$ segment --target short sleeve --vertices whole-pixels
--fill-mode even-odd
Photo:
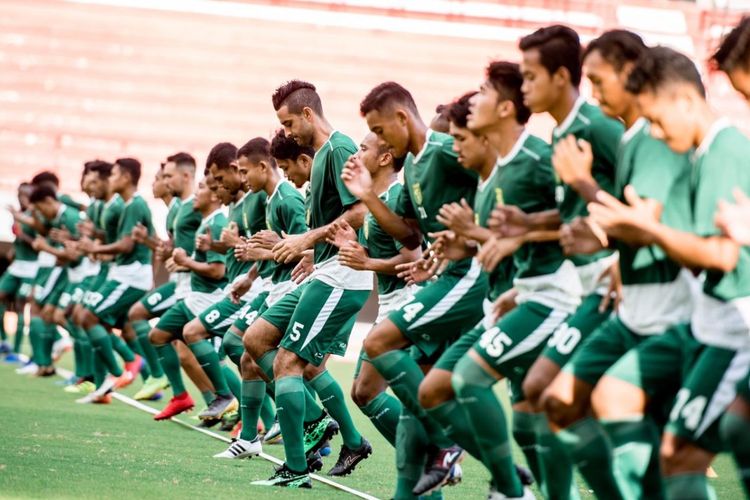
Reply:
[[[286,234],[300,234],[305,233],[308,229],[305,219],[305,206],[304,201],[301,196],[288,196],[283,202],[279,208],[280,218],[283,222]]]
[[[395,209],[395,213],[400,216],[404,218],[411,219],[415,219],[417,218],[411,199],[409,190],[407,186],[405,185],[399,194],[398,200]]]
[[[346,162],[353,153],[345,148],[343,147],[337,147],[332,150],[329,156],[329,160],[331,163],[330,171],[333,176],[332,182],[335,184],[342,206],[346,208],[353,205],[359,201],[348,189],[341,178],[342,171]]]
[[[220,240],[222,230],[227,226],[227,219],[224,217],[216,217],[210,222],[209,227],[211,234],[211,239],[215,241]],[[220,253],[212,250],[206,251],[206,263],[226,263],[226,257],[224,253]]]

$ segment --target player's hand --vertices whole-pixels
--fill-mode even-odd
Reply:
[[[34,250],[38,252],[47,247],[47,242],[45,238],[39,235],[37,235],[35,239],[32,241],[31,245]]]
[[[239,228],[236,222],[230,221],[226,227],[222,229],[220,237],[220,242],[229,247],[235,247],[243,241],[240,238],[239,232]]]
[[[177,266],[185,267],[187,262],[191,259],[187,255],[186,251],[182,248],[175,248],[172,252],[172,259]]]
[[[255,246],[267,250],[272,250],[275,245],[280,241],[281,241],[281,237],[274,231],[266,229],[266,230],[259,231],[253,234],[249,241]]]
[[[593,161],[593,155],[591,145],[586,141],[577,139],[574,135],[570,134],[558,142],[555,147],[551,160],[556,173],[565,184],[572,185],[582,182],[588,182],[593,180],[591,173]]]
[[[356,270],[368,270],[369,257],[364,247],[356,241],[348,241],[345,245],[341,247],[338,254],[338,258],[341,264]]]
[[[608,289],[601,301],[599,307],[599,312],[603,313],[611,306],[616,313],[619,309],[622,298],[622,283],[620,271],[619,262],[616,261],[606,269],[599,277],[597,281],[600,282],[605,279],[609,279]]]
[[[160,241],[157,246],[156,251],[156,255],[159,260],[163,262],[170,258],[172,253],[173,247],[171,241]]]
[[[736,204],[732,204],[723,200],[719,200],[718,210],[715,216],[715,223],[722,233],[735,241],[741,245],[750,245],[750,198],[738,188],[735,188],[733,192]]]
[[[597,192],[597,203],[589,203],[588,208],[592,221],[601,227],[608,235],[632,244],[647,245],[653,243],[655,233],[658,229],[658,223],[661,213],[661,205],[654,200],[640,198],[634,188],[629,185],[625,187],[624,193],[627,204],[623,203],[605,191]]]
[[[447,230],[434,233],[427,234],[433,241],[431,245],[431,249],[438,258],[455,261],[463,259],[470,256],[466,244],[466,240],[450,230]]]
[[[131,236],[136,243],[142,244],[147,240],[148,236],[148,230],[143,224],[139,223],[133,227],[131,232]]]
[[[282,232],[283,239],[276,244],[272,250],[275,262],[287,264],[292,262],[299,258],[305,250],[306,250],[311,246],[305,232],[304,234],[288,235]]]
[[[528,215],[522,210],[516,206],[499,204],[492,212],[488,220],[488,228],[501,237],[511,237],[522,236],[530,231],[530,223]]]
[[[337,220],[330,224],[327,233],[326,238],[326,242],[339,248],[342,248],[352,241],[357,241],[357,234],[347,221],[343,220]]]
[[[405,281],[409,285],[419,284],[427,281],[437,274],[441,267],[443,260],[433,256],[423,256],[423,257],[416,261],[408,263],[400,264],[396,266],[397,276]]]
[[[497,322],[498,320],[517,306],[516,300],[518,293],[515,288],[511,288],[499,296],[492,305],[493,322]]]
[[[71,235],[70,231],[66,228],[53,228],[49,230],[49,235],[52,240],[58,243],[64,244],[67,241],[71,239]]]
[[[360,158],[356,154],[351,156],[345,164],[341,174],[341,178],[349,191],[357,198],[362,198],[372,192],[372,186],[373,184],[370,172],[366,168]]]
[[[304,252],[301,259],[297,264],[292,271],[291,276],[292,280],[296,283],[299,284],[311,274],[314,270],[313,253],[310,251]]]
[[[502,260],[512,255],[523,243],[523,239],[519,237],[517,238],[502,238],[492,237],[482,245],[476,256],[485,271],[490,273],[495,270]]]
[[[85,220],[78,223],[77,227],[79,234],[83,237],[93,237],[95,230],[93,222],[89,220]]]
[[[78,244],[80,250],[85,253],[94,253],[95,247],[95,241],[89,237],[84,236],[79,239]]]
[[[211,230],[210,228],[206,228],[205,232],[201,234],[196,234],[195,248],[199,251],[206,252],[210,250],[211,245],[212,241]]]
[[[560,229],[560,244],[565,254],[570,255],[593,254],[606,248],[608,244],[608,240],[605,232],[589,219],[581,217],[577,217],[568,224],[562,225]]]
[[[452,202],[454,203],[445,204],[440,208],[439,213],[436,218],[442,224],[457,234],[462,236],[466,236],[468,232],[475,227],[475,219],[474,212],[472,208],[465,199],[461,199],[460,203]]]
[[[245,295],[249,291],[252,286],[254,279],[246,276],[245,278],[234,283],[231,288],[229,296],[231,301],[236,304],[239,304],[241,297]]]

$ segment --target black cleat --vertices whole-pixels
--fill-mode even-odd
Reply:
[[[515,470],[518,477],[520,481],[523,486],[528,486],[532,485],[535,481],[534,477],[531,471],[517,464],[514,464]]]
[[[196,427],[203,428],[211,428],[215,426],[221,422],[221,419],[202,419],[197,425]]]
[[[231,432],[234,428],[236,424],[240,421],[240,415],[239,411],[234,411],[225,413],[221,420],[221,425],[219,429],[221,431],[227,432]]]
[[[413,494],[416,496],[428,495],[445,484],[448,480],[451,474],[451,470],[454,465],[460,462],[464,455],[463,449],[455,445],[449,448],[440,449],[430,455],[422,475],[413,490]]]
[[[251,483],[252,485],[265,486],[285,487],[290,488],[312,488],[312,484],[307,471],[301,472],[295,472],[288,468],[286,464],[283,464],[282,466],[276,469],[274,475],[267,480],[255,481]]]
[[[361,444],[357,449],[353,450],[344,445],[343,444],[337,461],[333,468],[328,473],[329,476],[345,476],[350,474],[355,468],[358,463],[369,457],[372,453],[372,448],[369,442],[363,437]]]
[[[308,472],[312,473],[320,471],[323,467],[323,461],[322,457],[319,452],[314,452],[308,454],[306,458],[307,460]]]
[[[320,417],[314,421],[310,422],[304,424],[304,450],[306,454],[318,451],[323,447],[323,445],[339,432],[339,424],[334,420],[325,412]]]

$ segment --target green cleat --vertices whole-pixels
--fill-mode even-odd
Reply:
[[[324,443],[332,439],[339,431],[339,424],[324,412],[317,420],[304,424],[304,450],[306,454],[314,453],[320,449]]]
[[[169,383],[165,375],[161,377],[149,377],[145,382],[142,388],[134,395],[134,399],[139,400],[150,400],[159,392],[169,387]]]
[[[297,472],[293,471],[284,464],[282,466],[276,469],[274,475],[267,480],[254,481],[250,484],[260,486],[270,486],[292,488],[312,488],[312,483],[307,471],[303,472]]]

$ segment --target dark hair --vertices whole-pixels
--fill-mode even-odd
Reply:
[[[505,61],[494,61],[489,64],[486,69],[486,76],[487,80],[495,89],[500,95],[502,99],[510,100],[514,104],[516,121],[520,124],[527,123],[531,115],[531,111],[524,103],[522,89],[523,77],[518,64]]]
[[[44,171],[35,175],[31,180],[31,184],[37,186],[46,183],[50,183],[56,187],[59,187],[59,179],[57,175],[50,171]]]
[[[277,112],[282,106],[286,105],[290,114],[301,114],[303,109],[307,107],[319,116],[323,116],[322,103],[315,86],[311,83],[304,81],[295,79],[287,82],[276,89],[272,97],[273,108]]]
[[[470,98],[478,93],[475,91],[469,91],[449,105],[448,112],[448,120],[458,127],[463,128],[467,128],[467,120],[469,113]]]
[[[627,62],[635,62],[647,48],[647,47],[640,36],[630,31],[617,29],[606,32],[599,37],[591,41],[585,49],[582,56],[582,61],[594,51],[598,51],[604,59],[618,71],[622,69]]]
[[[35,203],[40,202],[48,198],[57,199],[56,193],[54,188],[48,183],[41,183],[43,184],[36,185],[34,189],[31,193],[29,197],[29,203]]]
[[[167,162],[171,162],[175,163],[178,167],[183,168],[188,168],[194,174],[196,167],[196,161],[194,157],[188,153],[184,152],[179,152],[167,157]]]
[[[208,169],[214,164],[218,170],[225,170],[229,169],[231,164],[237,159],[237,148],[232,144],[225,141],[214,146],[209,153],[206,162],[206,168]]]
[[[679,52],[662,46],[646,49],[639,59],[629,76],[625,89],[632,94],[640,94],[646,92],[655,92],[667,85],[673,83],[689,83],[705,98],[705,88],[697,68],[691,59]]]
[[[376,110],[380,111],[393,104],[397,103],[407,108],[415,114],[419,114],[414,100],[410,92],[401,85],[392,81],[379,84],[370,91],[360,103],[360,112],[363,117],[371,111]]]
[[[119,166],[121,173],[125,173],[130,176],[131,182],[134,186],[137,186],[141,175],[141,163],[137,159],[131,158],[120,158],[115,161],[115,165]]]
[[[262,137],[257,137],[252,139],[237,150],[237,157],[245,157],[253,163],[257,163],[261,161],[265,161],[272,167],[276,167],[276,163],[273,156],[271,154],[271,145],[269,141]]]
[[[85,168],[87,173],[93,172],[97,173],[99,178],[104,179],[108,179],[111,175],[113,164],[102,160],[95,160],[86,163]]]
[[[270,148],[270,154],[277,160],[287,160],[296,161],[300,155],[304,154],[312,158],[315,156],[315,150],[310,146],[300,146],[294,139],[286,136],[283,130],[278,130],[271,141]]]
[[[709,60],[719,69],[725,72],[729,72],[737,68],[746,70],[750,69],[750,16],[746,16],[741,19],[738,25],[729,32],[723,39],[718,48]]]
[[[531,34],[520,39],[519,48],[523,51],[535,49],[539,51],[541,64],[551,76],[561,67],[566,69],[570,75],[571,85],[578,87],[581,80],[581,48],[578,34],[572,29],[566,26],[558,25],[541,28]]]

